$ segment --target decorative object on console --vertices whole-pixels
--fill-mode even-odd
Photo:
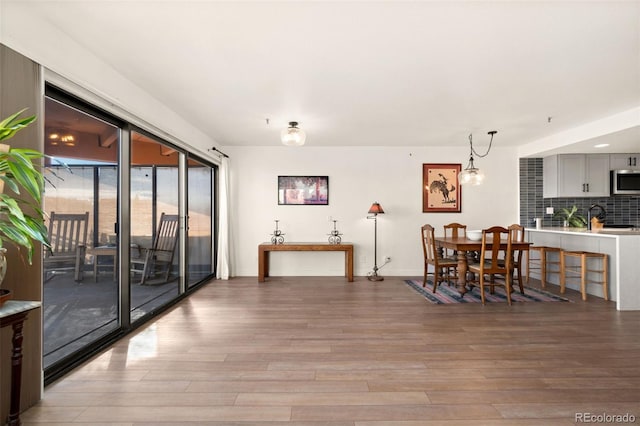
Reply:
[[[461,212],[461,189],[458,180],[458,174],[461,168],[461,164],[423,164],[423,212]]]
[[[341,236],[342,234],[338,231],[336,226],[337,220],[333,220],[333,230],[330,232],[328,240],[330,244],[340,244],[341,242]]]
[[[470,155],[469,162],[466,168],[458,174],[459,183],[462,184],[480,185],[484,179],[484,175],[481,170],[475,167],[474,162],[474,154],[481,158],[485,157],[488,155],[492,145],[493,137],[498,132],[494,130],[487,133],[491,136],[489,145],[485,154],[479,154],[473,147],[472,134],[469,135],[470,151]]]
[[[275,220],[276,227],[275,228],[274,232],[271,234],[272,236],[271,240],[272,244],[280,244],[284,243],[284,236],[285,234],[281,232],[282,231],[278,229],[278,224],[279,220]]]
[[[382,276],[378,275],[377,258],[377,215],[385,213],[383,209],[380,204],[376,200],[371,206],[368,212],[370,216],[367,216],[367,219],[374,219],[374,266],[372,272],[369,273],[367,277],[370,281],[381,281],[385,279]]]
[[[329,176],[278,176],[278,205],[328,205]]]
[[[297,127],[299,122],[291,121],[288,128],[284,129],[281,133],[281,140],[284,145],[289,146],[300,146],[304,145],[306,138],[306,134],[303,130]]]

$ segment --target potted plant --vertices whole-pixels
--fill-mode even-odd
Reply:
[[[563,220],[563,226],[567,227],[568,226],[570,227],[583,228],[587,226],[587,222],[586,218],[582,215],[578,213],[578,208],[575,204],[570,208],[561,208],[553,217]]]
[[[33,149],[13,148],[3,142],[11,138],[19,131],[35,121],[35,116],[20,118],[24,109],[0,121],[0,285],[6,272],[5,243],[12,243],[20,249],[26,250],[28,264],[32,264],[35,243],[40,243],[48,245],[48,234],[44,222],[44,214],[41,208],[41,198],[44,185],[43,174],[33,161],[43,157],[42,153]]]

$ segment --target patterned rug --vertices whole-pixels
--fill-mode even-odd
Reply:
[[[422,287],[422,280],[405,280],[406,284],[423,296],[432,303],[437,304],[466,303],[481,303],[480,289],[474,286],[472,291],[466,293],[462,298],[454,285],[450,286],[444,284],[439,285],[435,293],[432,292],[432,281],[427,281],[426,287]],[[570,300],[545,291],[524,286],[525,294],[523,295],[517,290],[511,294],[512,302],[570,302]],[[505,289],[501,287],[495,287],[495,294],[490,294],[489,289],[485,287],[485,298],[487,303],[494,302],[507,302]]]

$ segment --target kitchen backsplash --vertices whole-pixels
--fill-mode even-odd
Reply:
[[[522,158],[519,166],[520,180],[520,223],[525,226],[530,227],[535,225],[535,217],[543,218],[543,226],[562,226],[562,220],[553,219],[553,215],[546,214],[546,207],[553,207],[556,212],[561,208],[576,205],[586,218],[588,209],[593,204],[599,204],[604,207],[607,213],[606,224],[628,224],[640,226],[640,196],[634,196],[559,198],[543,198],[543,158]]]

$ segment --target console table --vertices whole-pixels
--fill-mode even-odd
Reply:
[[[12,358],[11,381],[10,409],[7,421],[7,426],[13,426],[20,425],[20,407],[22,360],[23,325],[30,311],[41,306],[41,302],[29,301],[18,301],[8,300],[0,309],[0,329],[11,325],[13,329],[12,346]]]
[[[327,243],[319,243],[314,242],[310,243],[284,243],[280,244],[262,243],[258,245],[258,282],[265,282],[265,277],[269,277],[269,253],[273,251],[310,251],[314,252],[341,251],[345,252],[345,275],[349,282],[353,282],[353,256],[354,246],[350,243],[333,244]]]

